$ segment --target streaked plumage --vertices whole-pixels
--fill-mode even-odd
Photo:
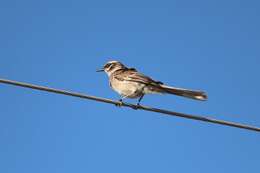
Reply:
[[[139,98],[138,105],[145,94],[160,93],[165,93],[172,94],[189,98],[203,101],[207,99],[207,95],[202,91],[190,90],[189,89],[177,88],[164,85],[162,82],[153,80],[153,79],[138,72],[136,69],[132,68],[128,68],[121,63],[117,61],[109,61],[109,62],[105,64],[103,68],[98,71],[105,71],[109,77],[109,82],[111,87],[122,96],[122,99],[127,98]]]

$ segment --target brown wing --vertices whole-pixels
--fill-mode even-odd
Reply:
[[[137,82],[142,83],[148,85],[154,85],[163,84],[162,82],[158,81],[156,81],[147,76],[144,75],[140,73],[135,69],[133,68],[128,68],[130,69],[125,69],[118,72],[113,76],[117,79],[123,81],[123,80],[128,81]]]

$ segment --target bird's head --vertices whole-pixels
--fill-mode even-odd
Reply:
[[[97,72],[103,72],[103,71],[107,73],[109,77],[113,72],[114,72],[121,69],[125,69],[126,68],[123,64],[118,61],[111,61],[107,62],[100,70],[97,70]]]

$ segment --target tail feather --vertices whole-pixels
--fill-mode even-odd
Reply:
[[[193,99],[198,100],[204,101],[207,100],[207,96],[205,92],[201,91],[185,89],[181,88],[177,88],[164,85],[160,85],[162,90],[167,93],[176,95],[185,97]]]

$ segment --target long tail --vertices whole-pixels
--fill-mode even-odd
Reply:
[[[165,92],[167,93],[176,95],[185,97],[193,99],[198,100],[204,101],[207,100],[207,96],[205,92],[201,91],[191,90],[181,88],[177,88],[164,85],[160,85],[161,89]]]

